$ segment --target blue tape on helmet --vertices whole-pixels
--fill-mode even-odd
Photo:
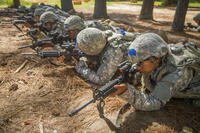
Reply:
[[[128,54],[130,56],[136,56],[136,50],[134,49],[129,49]]]
[[[120,35],[121,33],[124,37],[126,33],[125,34],[125,30],[121,29],[119,29]]]

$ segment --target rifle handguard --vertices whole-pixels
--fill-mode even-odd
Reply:
[[[63,55],[64,53],[61,51],[41,51],[43,52],[38,52],[38,54],[41,58],[52,57],[59,57]]]

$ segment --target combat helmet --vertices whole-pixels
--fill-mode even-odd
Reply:
[[[58,21],[58,17],[56,16],[57,15],[52,12],[48,11],[48,12],[43,13],[40,18],[40,22],[43,24],[47,23],[48,22],[54,23]]]
[[[79,32],[79,34],[77,36],[77,45],[80,50],[86,54],[91,55],[98,55],[102,51],[106,44],[106,36],[103,31],[100,30],[95,28],[87,28]]]
[[[42,8],[36,8],[34,12],[34,16],[40,16],[46,11]]]
[[[54,13],[56,13],[56,9],[55,9],[52,7],[47,7],[45,11],[47,12],[50,11]]]
[[[147,59],[151,57],[155,57],[159,58],[165,56],[168,52],[169,51],[167,45],[167,43],[158,35],[154,33],[146,33],[141,35],[134,40],[129,47],[129,49],[128,53],[131,60],[132,61],[135,63],[138,63]]]
[[[27,10],[28,9],[24,6],[19,6],[17,10],[19,12],[26,12]]]
[[[84,22],[82,18],[76,15],[72,15],[66,19],[64,23],[64,28],[67,30],[81,30],[85,28]]]

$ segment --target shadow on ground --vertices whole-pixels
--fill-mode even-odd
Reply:
[[[193,132],[198,132],[200,128],[200,113],[199,115],[200,108],[195,108],[190,105],[190,102],[182,99],[173,99],[162,109],[158,111],[147,112],[139,111],[134,112],[129,114],[126,120],[122,126],[119,131],[125,133],[135,132],[139,132],[143,131],[150,132],[156,131],[159,132],[180,132],[184,130],[193,130]],[[160,124],[161,125],[163,126],[161,128]]]

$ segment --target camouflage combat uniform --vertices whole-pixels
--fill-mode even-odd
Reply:
[[[65,20],[64,24],[66,29],[71,30],[75,30],[75,29],[80,31],[86,28],[90,27],[99,29],[103,31],[108,30],[112,30],[114,29],[110,26],[97,21],[89,20],[91,21],[85,21],[80,17],[76,15],[71,15],[70,17]]]
[[[36,8],[34,12],[34,16],[41,16],[45,11],[45,9],[41,8]]]
[[[196,15],[193,17],[193,20],[197,23],[197,27],[196,28],[192,28],[190,29],[191,31],[200,32],[200,13]]]
[[[59,19],[63,24],[65,20],[65,19],[70,16],[67,12],[62,11],[62,10],[51,7],[49,7],[45,10],[46,12],[50,11],[56,14]]]
[[[199,13],[193,17],[193,19],[198,25],[199,27],[200,25],[200,13]]]
[[[49,22],[53,24],[51,30],[46,32],[46,36],[50,38],[53,37],[64,36],[65,34],[63,26],[61,21],[60,23],[60,19],[57,16],[57,15],[50,11],[43,13],[40,18],[40,21],[42,24],[44,28],[45,23],[48,23]],[[55,41],[54,43],[54,47],[57,49],[61,49],[60,46],[60,44],[57,44]]]
[[[113,33],[110,31],[103,32],[98,29],[94,28],[86,28],[79,33],[77,37],[77,45],[80,50],[86,54],[92,56],[97,56],[97,57],[99,61],[99,65],[96,66],[98,67],[96,70],[92,69],[91,70],[85,62],[85,61],[81,60],[78,62],[75,68],[77,72],[78,73],[83,77],[89,81],[93,83],[101,85],[106,83],[113,77],[117,70],[117,66],[125,60],[126,60],[127,56],[127,49],[128,47],[131,43],[131,41],[127,41],[122,39],[123,36],[120,34]]]
[[[149,95],[144,92],[140,92],[133,87],[135,86],[128,84],[129,96],[129,102],[138,110],[150,111],[159,109],[167,103],[172,97],[179,98],[200,98],[200,85],[194,87],[191,83],[195,82],[196,83],[200,82],[200,66],[197,62],[197,67],[191,67],[195,66],[192,62],[196,61],[200,62],[199,58],[190,48],[194,49],[199,56],[200,52],[197,52],[199,50],[191,46],[176,45],[172,44],[168,45],[157,35],[152,33],[149,33],[142,35],[135,39],[133,43],[130,45],[129,50],[133,49],[136,51],[136,55],[131,55],[130,60],[137,63],[148,58],[153,56],[162,58],[161,65],[152,72],[148,74],[143,74],[144,84],[144,88],[150,91]]]
[[[64,30],[63,25],[61,21],[57,15],[50,11],[43,13],[40,18],[40,22],[42,23],[43,27],[45,23],[51,22],[53,25],[51,30],[49,31],[48,32],[48,36],[52,34],[53,33],[55,33],[64,34]]]
[[[135,33],[127,32],[117,27],[115,27],[111,26],[106,23],[101,22],[99,21],[95,21],[91,20],[85,21],[80,17],[76,15],[72,15],[66,19],[64,23],[64,26],[66,30],[77,30],[79,32],[84,29],[87,28],[96,28],[102,31],[110,30],[111,31],[116,33],[121,34],[123,35],[123,39],[128,40],[134,40],[135,36],[135,34],[139,34],[140,33]]]

